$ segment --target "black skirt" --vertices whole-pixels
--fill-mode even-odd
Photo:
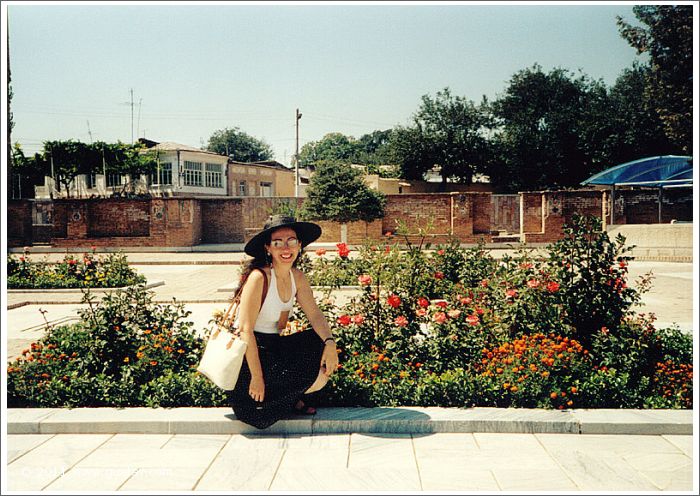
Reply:
[[[289,416],[295,404],[316,380],[319,375],[324,344],[318,335],[312,329],[284,336],[273,334],[254,332],[264,378],[265,392],[263,402],[257,402],[250,397],[249,390],[251,376],[247,361],[244,359],[236,386],[233,390],[227,393],[229,402],[237,418],[242,421],[259,429],[267,428],[279,420]]]

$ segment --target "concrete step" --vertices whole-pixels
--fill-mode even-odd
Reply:
[[[237,420],[229,407],[205,408],[137,408],[20,409],[7,408],[7,434],[100,434],[104,433],[195,434],[232,434],[269,433],[274,434],[433,433],[437,432],[458,433],[488,432],[495,433],[528,433],[693,435],[693,410],[628,410],[606,409],[554,410],[505,408],[380,407],[372,408],[320,408],[315,416],[291,416],[262,431]]]

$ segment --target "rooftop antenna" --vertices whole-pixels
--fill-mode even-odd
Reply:
[[[89,120],[87,120],[87,125],[88,133],[90,140],[91,144],[93,141],[93,139],[92,134],[90,129]]]

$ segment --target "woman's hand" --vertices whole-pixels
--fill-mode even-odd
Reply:
[[[264,380],[261,376],[259,377],[252,377],[250,383],[249,390],[249,394],[254,401],[261,402],[264,400],[265,390],[265,385]]]
[[[325,344],[321,362],[321,366],[324,370],[325,375],[328,377],[337,369],[338,363],[338,355],[336,349],[336,345],[334,341],[329,341]]]

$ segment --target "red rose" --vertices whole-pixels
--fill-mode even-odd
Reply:
[[[435,271],[434,277],[439,280],[441,280],[445,278],[445,276],[443,272],[437,271],[436,273]]]
[[[445,251],[442,249],[441,249],[437,251],[437,254],[441,256],[444,255]]]
[[[479,307],[478,307],[475,309],[477,314],[479,315],[483,315],[484,311],[484,309]]]
[[[430,302],[425,298],[422,297],[418,299],[418,305],[423,308],[427,308],[430,304]]]
[[[339,317],[338,317],[337,321],[339,325],[345,326],[349,325],[351,322],[351,317],[348,315],[343,315]]]
[[[520,266],[520,268],[525,270],[530,269],[533,267],[533,264],[529,263],[521,263]]]
[[[400,327],[404,327],[408,325],[408,319],[404,316],[399,316],[395,318],[394,322],[396,326]]]
[[[442,300],[435,302],[435,305],[440,308],[446,308],[448,305],[446,301]]]
[[[487,279],[483,279],[480,283],[481,286],[483,287],[487,287],[489,282],[488,281]]]
[[[358,281],[360,285],[364,286],[368,286],[372,284],[372,280],[371,276],[365,274],[358,276]]]
[[[387,303],[394,308],[395,308],[399,307],[401,303],[401,299],[397,296],[392,294],[387,299]]]
[[[560,286],[556,281],[549,281],[547,285],[547,290],[550,292],[555,292],[559,290]]]
[[[513,289],[510,289],[506,291],[506,297],[509,298],[515,298],[517,295],[517,291]]]
[[[339,243],[335,245],[337,246],[338,252],[339,257],[343,258],[347,258],[349,255],[350,251],[346,243]]]

